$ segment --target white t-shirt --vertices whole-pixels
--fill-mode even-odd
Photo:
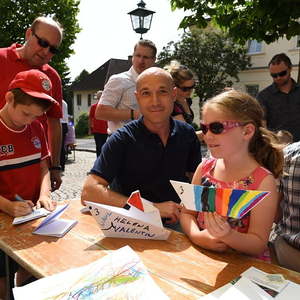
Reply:
[[[138,106],[134,92],[136,88],[136,81],[138,74],[132,66],[128,71],[118,74],[112,75],[106,84],[103,92],[99,102],[100,104],[105,105],[111,106],[115,108],[124,109],[129,109],[138,110]],[[112,133],[123,126],[123,125],[131,120],[130,119],[125,121],[108,121],[108,134]]]

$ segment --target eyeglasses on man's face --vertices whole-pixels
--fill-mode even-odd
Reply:
[[[214,134],[219,134],[224,133],[227,131],[236,127],[239,127],[245,125],[244,123],[235,121],[224,121],[222,122],[213,122],[208,124],[200,123],[200,128],[202,131],[204,135],[208,132],[208,130],[212,132]]]
[[[195,88],[195,84],[191,85],[193,86],[182,86],[182,87],[177,85],[177,87],[183,91],[184,92],[186,92],[191,90]]]
[[[270,74],[273,78],[282,77],[286,76],[288,72],[288,70],[286,70],[276,73],[270,73]]]
[[[133,55],[135,58],[147,60],[154,59],[154,57],[153,56],[149,56],[138,54],[133,54]]]
[[[49,51],[53,54],[57,54],[59,52],[58,48],[53,46],[48,43],[49,42],[39,37],[36,33],[32,31],[32,33],[36,38],[39,46],[43,48],[48,48],[49,46]]]

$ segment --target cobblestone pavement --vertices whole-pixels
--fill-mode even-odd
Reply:
[[[80,198],[81,192],[82,187],[87,173],[93,165],[96,158],[96,154],[92,152],[82,151],[75,151],[75,160],[73,160],[73,153],[69,155],[68,160],[65,166],[65,171],[62,178],[63,182],[59,190],[52,193],[52,199],[57,201],[62,200],[70,200],[76,198]]]

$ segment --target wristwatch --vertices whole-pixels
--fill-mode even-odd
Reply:
[[[52,170],[56,170],[61,171],[62,169],[62,168],[59,164],[58,166],[54,166],[50,167],[49,171],[50,170],[51,171]]]

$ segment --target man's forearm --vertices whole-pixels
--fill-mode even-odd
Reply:
[[[106,105],[98,105],[96,109],[95,118],[99,120],[116,121],[120,121],[131,120],[133,116],[133,118],[133,119],[137,119],[139,115],[139,111],[133,111],[133,115],[132,114],[131,109],[119,109]]]
[[[108,183],[104,179],[99,177],[95,175],[89,175],[86,179],[82,190],[81,199],[82,205],[86,201],[95,202],[107,205],[115,206],[120,207],[124,207],[127,202],[128,197],[125,196],[113,191],[108,188]]]

